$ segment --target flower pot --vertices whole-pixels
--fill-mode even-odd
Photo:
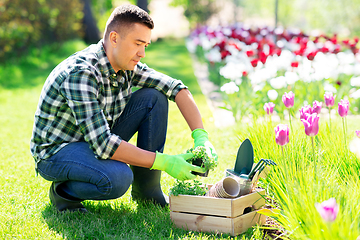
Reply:
[[[192,164],[196,166],[200,166],[201,167],[203,163],[203,162],[202,158],[194,158],[192,162]],[[209,170],[208,170],[204,173],[200,173],[192,171],[191,173],[195,175],[197,175],[203,177],[207,177],[209,172]]]

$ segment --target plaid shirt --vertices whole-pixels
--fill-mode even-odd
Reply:
[[[74,54],[58,65],[51,73],[47,79],[42,90],[38,106],[36,111],[32,137],[30,145],[31,152],[36,161],[50,157],[70,142],[86,141],[99,159],[110,159],[120,144],[122,138],[110,132],[112,125],[119,117],[123,111],[132,93],[131,87],[149,87],[157,89],[166,95],[173,102],[177,93],[186,86],[180,81],[155,71],[139,62],[133,71],[120,71],[116,73],[110,64],[103,46],[103,39],[97,44],[92,45],[82,51]]]

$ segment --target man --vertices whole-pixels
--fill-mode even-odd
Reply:
[[[209,141],[207,132],[203,129],[203,125],[199,111],[190,93],[182,82],[148,68],[145,64],[140,63],[141,58],[145,57],[145,49],[150,43],[153,22],[148,14],[136,6],[125,5],[116,8],[108,19],[103,39],[99,42],[71,56],[58,65],[51,73],[44,84],[36,113],[31,144],[31,152],[35,159],[37,172],[44,178],[52,182],[49,193],[51,203],[60,211],[68,210],[87,212],[81,202],[85,200],[99,200],[114,199],[122,196],[132,184],[131,196],[135,200],[150,200],[165,207],[169,202],[161,189],[160,183],[161,169],[179,180],[187,180],[195,178],[191,171],[204,172],[204,169],[185,162],[193,154],[168,155],[163,153],[166,136],[168,112],[168,99],[175,101],[191,130],[195,146],[205,146],[209,154],[217,157],[214,147]],[[138,133],[137,146],[127,143],[136,132]],[[131,87],[139,87],[133,94]]]

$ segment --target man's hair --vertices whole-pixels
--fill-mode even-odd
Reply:
[[[153,21],[147,12],[138,7],[134,5],[126,5],[128,4],[117,7],[114,10],[110,16],[106,24],[104,36],[104,39],[108,37],[111,31],[118,31],[116,32],[122,31],[129,27],[131,27],[131,25],[135,23],[139,23],[144,25],[148,27],[149,29],[153,29],[154,25]]]

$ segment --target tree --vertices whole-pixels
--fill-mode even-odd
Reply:
[[[171,4],[171,5],[176,6],[181,6],[185,9],[184,14],[187,19],[192,26],[193,27],[198,24],[205,24],[210,18],[212,16],[218,12],[220,10],[215,6],[216,0],[173,0]]]
[[[146,0],[137,0],[137,6],[144,10],[144,11],[149,12],[148,5],[148,1]]]
[[[91,0],[82,0],[83,4],[84,4],[83,8],[84,18],[83,16],[84,34],[84,41],[88,44],[97,43],[100,39],[100,32],[97,26],[97,24],[94,17],[93,16],[91,8]]]

